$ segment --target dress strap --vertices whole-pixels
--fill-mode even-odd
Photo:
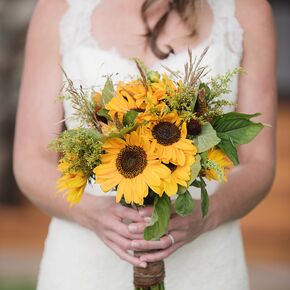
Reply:
[[[94,41],[91,34],[91,17],[94,9],[101,0],[66,0],[69,6],[60,23],[60,41],[61,45],[60,49],[63,56],[65,54],[80,44],[93,45]]]
[[[207,0],[212,9],[214,16],[215,20],[212,39],[213,42],[221,42],[234,53],[241,55],[243,50],[243,30],[236,16],[236,0]]]

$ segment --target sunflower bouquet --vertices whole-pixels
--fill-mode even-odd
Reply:
[[[72,103],[75,112],[73,116],[79,123],[79,127],[65,131],[50,144],[51,148],[60,153],[60,158],[58,168],[62,175],[58,182],[58,191],[63,192],[71,205],[79,202],[88,183],[99,183],[103,192],[116,191],[116,201],[126,206],[137,208],[152,204],[153,212],[151,222],[144,230],[144,240],[157,240],[166,234],[172,205],[178,215],[185,216],[191,214],[194,209],[195,203],[189,191],[190,185],[201,192],[201,205],[202,215],[206,217],[209,207],[209,199],[205,179],[223,182],[230,168],[238,163],[237,146],[250,142],[260,132],[264,125],[250,120],[258,114],[249,115],[236,112],[224,113],[224,106],[235,105],[222,97],[230,92],[229,87],[232,77],[241,70],[237,69],[222,76],[213,77],[206,82],[202,80],[208,71],[208,67],[200,65],[207,50],[197,59],[193,59],[191,53],[182,73],[173,71],[165,67],[162,76],[156,71],[148,70],[141,61],[134,59],[140,75],[129,81],[120,81],[115,85],[109,75],[102,90],[76,88],[68,77],[64,98]],[[136,290],[149,289],[164,290],[164,261],[149,263],[147,268],[134,267],[134,286]]]

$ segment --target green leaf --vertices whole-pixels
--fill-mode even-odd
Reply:
[[[187,190],[189,188],[179,185],[178,184],[178,189],[177,194],[180,195],[184,194]]]
[[[196,179],[197,180],[194,180],[191,184],[191,186],[198,187],[196,188],[201,188],[201,181],[200,181]]]
[[[102,101],[104,105],[110,102],[110,101],[114,96],[115,95],[114,86],[111,78],[108,76],[103,89],[102,92]]]
[[[198,149],[198,153],[200,153],[208,150],[219,143],[220,142],[220,138],[217,136],[216,132],[213,128],[210,123],[206,123],[206,124],[202,126],[202,132],[196,137],[193,140]]]
[[[178,196],[174,203],[174,207],[176,212],[177,213],[181,216],[186,216],[192,213],[192,212],[194,208],[194,202],[188,190],[187,190],[183,193],[185,194],[178,195]]]
[[[132,125],[134,122],[139,113],[140,112],[138,112],[134,110],[130,110],[127,112],[126,113],[123,118],[123,125],[126,126]]]
[[[236,147],[233,144],[231,140],[223,140],[222,138],[222,140],[217,146],[228,156],[235,166],[239,164],[239,161]]]
[[[219,123],[222,118],[225,121],[240,119],[244,119],[249,120],[253,118],[261,115],[261,113],[250,114],[246,114],[238,112],[231,112],[224,114],[220,116],[215,117],[212,123],[212,124],[214,128],[218,127],[220,123]]]
[[[224,140],[231,140],[231,141],[235,147],[239,145],[248,143],[257,136],[264,126],[262,123],[256,123],[251,121],[250,119],[259,115],[259,113],[253,114],[252,115],[235,112],[231,112],[224,115],[218,117],[213,120],[213,126],[217,133],[218,137]]]
[[[123,128],[118,132],[114,133],[110,133],[105,139],[110,138],[121,138],[126,134],[127,134],[136,129],[136,125],[131,125],[133,126],[128,126]]]
[[[109,114],[108,112],[110,111],[104,108],[103,108],[101,109],[97,112],[97,114],[98,116],[106,118],[108,121],[112,121],[112,119]]]
[[[165,234],[166,234],[168,226],[169,218],[170,218],[171,206],[170,198],[165,194],[163,194],[162,197],[156,197],[154,203],[154,210],[153,212],[151,224],[147,227],[145,228],[144,233],[144,239],[147,240],[157,240]]]
[[[201,202],[202,216],[205,217],[207,215],[209,207],[209,198],[208,193],[206,188],[206,184],[202,178],[203,177],[200,177],[201,181],[200,186],[201,184]]]
[[[198,153],[195,157],[195,162],[192,164],[191,169],[191,176],[189,181],[188,184],[191,185],[192,183],[196,178],[198,176],[201,169],[201,163],[200,165],[201,157]]]

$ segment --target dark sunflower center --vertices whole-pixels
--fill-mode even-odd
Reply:
[[[181,133],[178,127],[174,124],[164,121],[166,122],[161,122],[154,126],[152,132],[153,136],[157,141],[160,144],[167,146],[172,144],[176,142],[180,139],[181,135]]]
[[[147,165],[147,155],[143,148],[134,145],[131,145],[124,147],[119,153],[116,160],[116,166],[118,171],[126,178],[133,178],[142,173],[145,168]]]

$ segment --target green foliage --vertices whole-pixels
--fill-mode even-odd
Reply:
[[[197,147],[198,151],[198,153],[203,152],[208,150],[219,143],[220,142],[220,138],[217,136],[216,132],[213,128],[210,123],[207,123],[202,126],[202,131],[197,137],[193,138],[194,143]]]
[[[212,124],[217,133],[217,136],[221,139],[221,143],[217,146],[224,151],[233,162],[236,166],[238,163],[238,158],[236,149],[239,145],[248,143],[255,138],[264,126],[262,123],[258,123],[251,121],[252,118],[260,115],[259,113],[253,114],[245,114],[237,112],[231,112],[217,117],[213,120]]]
[[[126,113],[123,118],[123,125],[125,126],[129,126],[133,124],[134,124],[134,122],[139,113],[135,110],[130,110],[127,112]]]
[[[114,96],[115,95],[114,86],[111,78],[108,75],[106,82],[102,91],[102,101],[104,105],[105,105],[110,102],[110,101]]]
[[[104,108],[103,108],[101,109],[97,112],[97,114],[98,116],[103,117],[107,119],[107,121],[112,121],[112,119],[109,114],[109,110],[108,110]]]
[[[209,198],[208,193],[206,188],[206,184],[202,178],[203,177],[200,177],[201,183],[201,203],[202,215],[204,218],[207,214],[209,209]]]
[[[174,207],[176,212],[177,213],[181,216],[186,216],[192,213],[192,212],[194,208],[194,202],[188,190],[186,190],[183,194],[179,194],[177,198],[174,203]]]
[[[148,289],[148,287],[144,288],[140,287],[142,288],[138,287],[134,287],[135,290],[165,290],[165,287],[164,282],[162,282],[156,285],[152,286],[151,285]]]
[[[228,72],[224,75],[218,75],[214,77],[211,78],[209,86],[210,86],[210,93],[207,98],[209,102],[209,104],[213,104],[213,100],[223,95],[230,93],[232,91],[228,88],[230,87],[230,83],[235,75],[236,75],[242,71],[243,70],[239,67],[231,71]]]
[[[186,111],[189,112],[193,112],[194,108],[197,98],[197,88],[192,86],[185,85],[184,84],[178,92],[174,92],[172,97],[171,95],[166,98],[166,101],[171,110],[176,110],[180,112]]]
[[[191,185],[191,184],[196,178],[199,174],[201,169],[201,163],[200,165],[201,158],[199,154],[198,153],[195,157],[195,162],[192,164],[191,169],[191,176],[189,181],[188,184]]]
[[[102,145],[101,136],[96,130],[84,128],[78,128],[76,129],[66,130],[56,139],[49,145],[49,148],[61,154],[65,161],[69,162],[72,166],[67,170],[72,171],[77,171],[81,170],[85,175],[89,176],[94,168],[100,163],[100,156],[102,152]]]
[[[171,205],[170,198],[165,194],[164,193],[161,197],[157,196],[156,197],[154,201],[154,210],[153,212],[151,224],[145,228],[144,233],[144,239],[147,240],[157,240],[164,235],[167,231],[168,224],[170,216],[171,209]]]
[[[108,137],[106,138],[122,138],[124,135],[129,133],[136,129],[136,125],[132,124],[134,125],[131,125],[124,127],[118,132],[110,133]]]
[[[160,79],[160,74],[156,71],[149,71],[147,74],[147,80],[153,83],[156,82],[158,82]]]
[[[228,156],[235,166],[239,164],[238,153],[237,155],[237,150],[230,137],[229,140],[226,140],[222,139],[220,143],[217,146]]]
[[[202,215],[204,218],[207,214],[209,209],[209,198],[208,193],[206,188],[206,184],[202,177],[200,175],[199,179],[201,180],[197,180],[197,179],[191,184],[194,186],[198,188],[200,188],[201,192],[201,205]]]

